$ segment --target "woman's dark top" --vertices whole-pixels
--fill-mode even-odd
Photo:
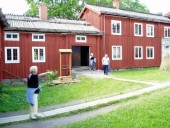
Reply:
[[[39,86],[38,75],[30,74],[29,78],[28,76],[28,80],[27,84],[28,88],[38,88],[35,92],[37,95],[40,91],[39,87],[38,89]]]

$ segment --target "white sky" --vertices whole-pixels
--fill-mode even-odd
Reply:
[[[5,14],[7,14],[8,13],[21,15],[28,10],[29,7],[28,6],[26,2],[24,1],[26,0],[0,0],[0,8],[2,8],[2,12]],[[145,4],[149,9],[151,12],[152,13],[156,13],[163,12],[161,13],[165,14],[170,11],[169,0],[160,0],[162,1],[156,0],[140,0],[140,2]]]

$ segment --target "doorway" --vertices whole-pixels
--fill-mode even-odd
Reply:
[[[89,46],[72,46],[72,66],[75,67],[85,66],[89,66]]]

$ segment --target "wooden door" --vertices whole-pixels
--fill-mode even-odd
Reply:
[[[72,66],[74,67],[81,66],[81,47],[79,46],[73,46],[72,49]]]

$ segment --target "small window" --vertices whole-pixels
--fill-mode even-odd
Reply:
[[[86,36],[82,36],[78,35],[76,37],[76,42],[86,42],[87,38],[86,40]]]
[[[135,46],[134,49],[134,58],[137,59],[143,59],[143,47],[141,46]]]
[[[32,34],[32,41],[40,41],[44,42],[45,40],[45,34]]]
[[[170,27],[164,27],[164,37],[166,38],[170,38]]]
[[[112,20],[112,24],[111,31],[112,35],[121,35],[121,21]]]
[[[146,47],[146,59],[154,59],[154,47]]]
[[[33,47],[32,50],[32,61],[35,62],[45,62],[45,47]]]
[[[19,41],[19,33],[5,32],[5,40],[8,41]]]
[[[147,24],[146,27],[146,36],[149,37],[154,37],[154,25]]]
[[[143,24],[139,23],[135,23],[134,26],[134,35],[137,36],[143,36]]]
[[[112,60],[122,60],[122,46],[112,46]]]
[[[19,51],[19,47],[5,47],[5,63],[20,63],[20,57],[19,59],[20,54]]]

